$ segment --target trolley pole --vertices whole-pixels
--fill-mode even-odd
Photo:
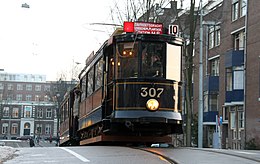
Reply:
[[[200,46],[199,63],[199,90],[198,113],[198,148],[202,148],[203,146],[203,58],[203,29],[202,18],[203,20],[202,0],[200,0],[200,36]]]

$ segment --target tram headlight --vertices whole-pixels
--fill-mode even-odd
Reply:
[[[154,111],[158,109],[159,107],[159,102],[155,99],[149,99],[146,104],[147,109],[152,110],[150,111]]]

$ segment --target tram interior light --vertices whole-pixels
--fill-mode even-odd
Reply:
[[[124,55],[122,56],[129,57],[133,56],[133,51],[128,49],[126,49],[122,51],[124,52],[122,54]]]

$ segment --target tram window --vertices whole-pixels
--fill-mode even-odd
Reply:
[[[117,46],[117,74],[118,78],[124,78],[133,77],[137,77],[138,75],[138,57],[137,52],[138,48],[138,44],[137,42],[133,43],[134,42],[130,42],[126,43],[119,43]]]
[[[163,59],[162,61],[164,54],[164,47],[165,47],[163,43],[159,43],[143,42],[142,45],[142,65],[142,70],[141,72],[142,76],[147,77],[162,77],[163,75],[163,63],[162,65]]]
[[[81,91],[82,89],[81,99],[84,100],[86,95],[86,91],[85,93],[86,89],[86,75],[82,78],[81,83]]]
[[[101,87],[102,83],[102,67],[103,69],[102,65],[102,63],[103,65],[102,60],[98,60],[100,61],[95,65],[95,84],[94,82],[95,86],[95,90],[99,89]]]
[[[88,73],[87,88],[87,96],[91,95],[93,92],[93,81],[94,73],[94,69],[93,68],[95,67],[92,67]]]

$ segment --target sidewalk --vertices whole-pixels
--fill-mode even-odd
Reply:
[[[258,150],[242,150],[226,149],[221,149],[205,148],[192,148],[190,149],[205,151],[209,151],[217,153],[230,155],[240,157],[251,160],[255,161],[260,163],[260,151]]]
[[[7,146],[0,146],[0,164],[1,164],[8,159],[12,158],[14,154],[17,150],[14,148]]]

